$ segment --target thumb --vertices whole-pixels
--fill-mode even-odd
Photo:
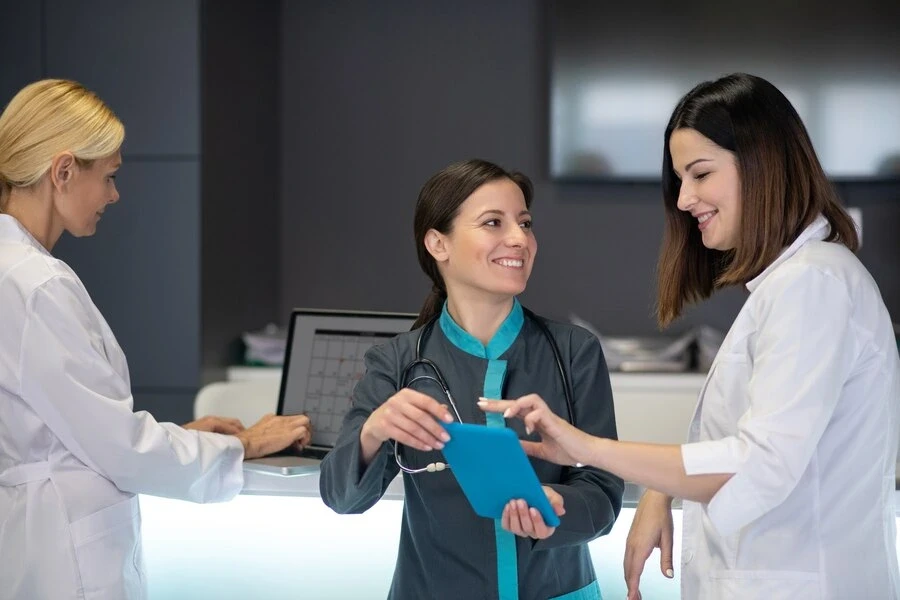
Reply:
[[[672,530],[670,529],[662,532],[660,543],[661,558],[660,563],[661,571],[663,575],[670,579],[674,577],[673,562],[673,539]]]

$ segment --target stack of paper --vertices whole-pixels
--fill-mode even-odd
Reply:
[[[248,365],[282,366],[284,360],[286,345],[286,331],[273,324],[269,324],[260,331],[252,332],[246,332],[241,336],[245,346],[244,362]]]

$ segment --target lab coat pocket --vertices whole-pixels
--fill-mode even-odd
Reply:
[[[820,587],[818,574],[814,572],[763,570],[733,570],[721,571],[713,570],[709,574],[718,598],[764,598],[768,600],[812,600],[821,598],[823,594]]]
[[[118,598],[142,598],[142,587],[139,561],[140,535],[140,516],[137,497],[135,496],[107,507],[70,524],[69,529],[74,548],[76,561],[86,600],[102,600]]]

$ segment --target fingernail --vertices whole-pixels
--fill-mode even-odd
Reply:
[[[433,450],[432,447],[428,446],[426,446],[424,447],[425,451],[431,451]]]
[[[487,402],[483,400],[479,400],[478,402],[477,400],[477,405],[482,408],[487,405]]]
[[[487,402],[489,399],[485,397],[479,397],[479,402]]]
[[[526,434],[531,435],[532,431],[531,427],[526,427]]]
[[[666,570],[666,575],[668,578],[672,578],[674,577],[674,573],[673,569],[670,568]]]
[[[444,442],[449,441],[450,437],[446,432],[444,432],[441,434],[441,438]]]
[[[443,449],[444,445],[443,443],[437,442],[435,445],[436,448],[440,450],[441,449]]]

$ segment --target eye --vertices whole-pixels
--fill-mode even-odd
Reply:
[[[483,223],[484,226],[492,228],[497,227],[500,225],[500,219],[496,218],[493,219],[489,219]]]
[[[704,179],[705,178],[709,175],[709,172],[702,172],[704,173],[699,173],[694,176],[694,179],[699,181]]]
[[[520,223],[520,227],[525,230],[531,230],[533,227],[533,221],[529,219]]]
[[[112,183],[113,182],[116,180],[116,175],[114,174],[107,176],[107,178],[108,182]]]

